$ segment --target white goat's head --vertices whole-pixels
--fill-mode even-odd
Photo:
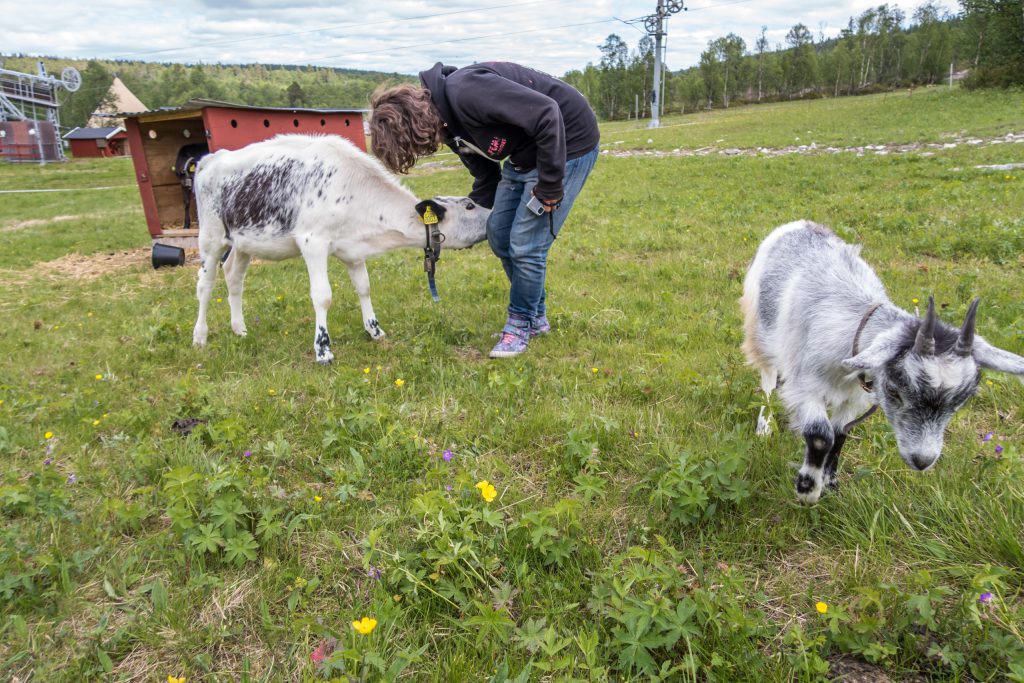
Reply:
[[[865,371],[873,376],[876,399],[894,430],[900,455],[909,466],[917,470],[926,470],[937,461],[943,448],[945,428],[957,410],[977,391],[981,367],[1024,376],[1024,358],[994,347],[974,334],[978,299],[973,301],[959,330],[937,320],[934,299],[930,296],[927,314],[918,324],[896,327],[878,336],[871,345],[856,356],[843,361],[843,366],[850,371]]]
[[[429,208],[438,220],[438,227],[443,236],[443,248],[448,249],[459,249],[468,248],[486,239],[486,224],[491,211],[476,204],[467,197],[449,197],[445,196],[421,201],[415,207],[422,219]]]

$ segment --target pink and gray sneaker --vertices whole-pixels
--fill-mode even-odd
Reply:
[[[501,334],[501,338],[489,354],[490,358],[506,358],[518,356],[527,350],[529,338],[531,334],[531,325],[529,320],[509,317]]]

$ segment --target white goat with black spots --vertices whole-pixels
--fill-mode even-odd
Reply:
[[[1024,376],[1024,358],[992,346],[974,333],[978,300],[972,301],[960,330],[938,321],[932,298],[923,320],[897,307],[889,299],[880,280],[859,254],[860,248],[846,244],[824,226],[800,220],[775,229],[760,246],[746,276],[741,304],[745,315],[744,351],[750,363],[761,371],[761,387],[768,396],[777,386],[793,427],[806,439],[805,457],[796,480],[797,498],[808,505],[818,500],[825,486],[836,489],[838,460],[850,424],[874,404],[880,406],[894,430],[901,458],[913,469],[927,470],[939,459],[944,441],[944,430],[955,412],[977,391],[981,367]]]
[[[423,216],[437,220],[445,248],[467,248],[485,239],[488,211],[465,198],[443,197],[420,201],[376,161],[339,136],[281,135],[234,151],[221,150],[200,160],[194,183],[198,210],[201,266],[197,286],[199,309],[193,337],[194,345],[205,345],[208,332],[206,315],[219,261],[228,247],[232,251],[224,264],[233,332],[246,336],[242,305],[243,278],[252,257],[276,261],[302,255],[307,266],[315,318],[314,354],[317,361],[325,364],[333,361],[326,317],[333,297],[328,277],[328,257],[334,255],[344,262],[361,305],[364,328],[374,340],[385,337],[371,305],[366,259],[395,248],[425,246],[427,239]]]

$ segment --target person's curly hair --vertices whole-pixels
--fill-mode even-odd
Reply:
[[[377,88],[370,97],[372,112],[370,118],[371,146],[374,153],[387,168],[394,172],[406,174],[419,157],[435,153],[443,140],[443,123],[431,101],[430,92],[424,88],[412,85],[400,85],[391,87],[383,86]]]

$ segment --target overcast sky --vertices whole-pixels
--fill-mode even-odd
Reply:
[[[476,61],[495,60],[516,61],[558,75],[600,60],[598,47],[610,33],[616,33],[635,49],[643,25],[623,23],[652,13],[658,1],[612,0],[381,0],[357,3],[334,0],[181,0],[157,3],[132,0],[46,0],[46,17],[29,15],[35,6],[22,0],[0,0],[0,53],[173,62],[295,64],[366,69],[413,74],[439,61],[458,66]],[[801,21],[816,35],[834,36],[854,16],[884,0],[689,0],[686,10],[669,20],[667,66],[677,69],[695,65],[709,40],[732,32],[742,36],[750,50],[763,24],[772,46],[783,42],[789,27]],[[922,0],[896,3],[909,17]]]

